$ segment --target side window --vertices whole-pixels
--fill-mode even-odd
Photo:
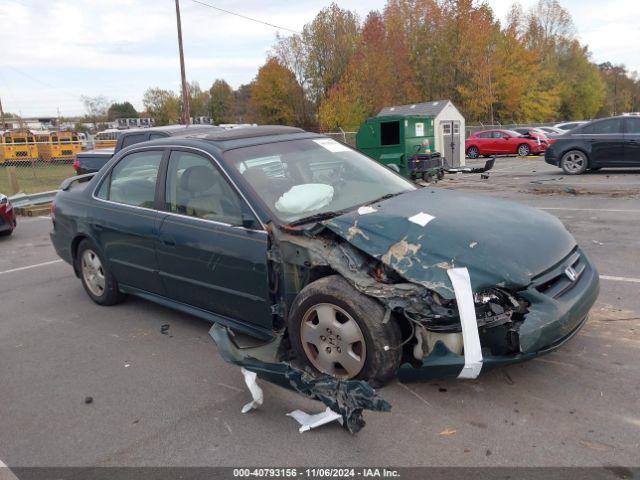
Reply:
[[[151,133],[149,137],[149,140],[152,140],[161,138],[165,138],[167,136],[162,134],[156,133]]]
[[[626,133],[630,134],[639,135],[640,133],[640,118],[626,118],[625,120],[626,124],[625,129]]]
[[[491,138],[492,134],[492,132],[483,132],[479,134],[476,136],[479,138]]]
[[[502,136],[503,136],[501,132],[495,131],[493,132],[492,133],[492,138],[502,138]]]
[[[116,202],[140,207],[153,208],[155,195],[156,184],[159,168],[163,153],[162,151],[146,151],[129,154],[116,164],[111,173],[109,193],[109,200]]]
[[[240,197],[210,160],[202,156],[188,152],[173,151],[169,160],[165,193],[166,209],[171,212],[234,225],[242,225],[242,205]]]
[[[590,134],[611,134],[622,133],[622,119],[618,118],[596,122],[583,128],[581,133]]]

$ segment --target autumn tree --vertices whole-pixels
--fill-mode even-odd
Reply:
[[[304,65],[306,77],[309,81],[310,96],[317,106],[326,96],[330,88],[339,81],[345,71],[356,48],[359,34],[359,21],[357,15],[350,11],[342,9],[333,3],[318,13],[312,22],[304,26],[301,36],[301,41],[304,45],[306,58]]]
[[[180,104],[180,98],[172,91],[159,88],[150,88],[144,93],[143,100],[143,104],[147,112],[154,120],[156,125],[160,126],[165,125],[174,124],[178,122],[181,113]]]
[[[251,102],[258,116],[260,123],[290,125],[296,125],[300,123],[300,105],[304,95],[301,87],[292,71],[283,66],[276,58],[270,58],[259,70],[256,78],[251,87]]]
[[[104,122],[107,118],[107,113],[109,106],[109,102],[107,98],[103,96],[81,96],[81,99],[84,105],[86,113],[85,120],[89,123],[93,123],[95,129],[98,122]]]

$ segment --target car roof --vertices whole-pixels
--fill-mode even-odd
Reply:
[[[267,125],[265,126],[253,126],[228,129],[221,129],[221,131],[198,131],[191,129],[179,135],[173,135],[169,138],[159,139],[139,143],[134,146],[147,145],[176,145],[176,139],[181,138],[179,145],[195,147],[221,152],[232,149],[291,140],[319,137],[323,137],[323,135],[306,131],[296,127]],[[135,145],[126,148],[127,151]]]
[[[144,128],[140,128],[121,130],[121,135],[136,134],[148,132],[162,132],[167,134],[170,136],[187,136],[191,134],[197,133],[222,131],[226,131],[224,128],[213,125],[168,125],[164,126],[152,127]]]

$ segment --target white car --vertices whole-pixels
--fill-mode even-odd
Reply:
[[[553,126],[556,128],[566,131],[570,130],[586,123],[589,123],[586,121],[572,121],[574,122],[569,122],[559,123]]]

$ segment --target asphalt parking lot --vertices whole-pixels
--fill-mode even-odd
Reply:
[[[0,239],[0,459],[9,466],[234,466],[242,465],[553,466],[639,465],[640,437],[640,171],[604,171],[572,178],[537,158],[500,158],[487,180],[476,174],[448,176],[437,187],[460,189],[514,200],[542,209],[559,217],[594,261],[602,275],[600,297],[585,328],[561,350],[526,363],[486,372],[474,381],[447,380],[407,384],[395,382],[380,391],[393,407],[390,413],[365,412],[366,427],[353,437],[334,423],[299,435],[296,422],[284,414],[298,408],[315,414],[324,406],[262,381],[266,403],[258,410],[244,415],[239,410],[250,398],[238,368],[224,362],[208,334],[207,322],[132,297],[116,307],[100,307],[91,302],[69,265],[58,260],[48,239],[50,221],[46,218],[21,218],[13,237]],[[167,335],[160,333],[162,324],[171,324]]]

